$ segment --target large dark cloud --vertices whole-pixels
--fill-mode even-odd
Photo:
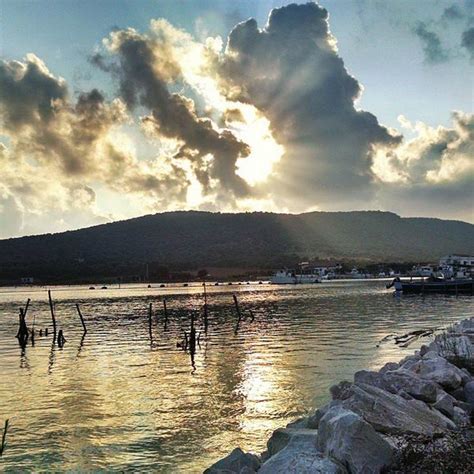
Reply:
[[[335,206],[347,200],[367,199],[371,193],[371,157],[373,147],[379,144],[397,144],[399,139],[378,123],[377,118],[370,113],[356,109],[355,103],[361,92],[361,86],[347,71],[335,48],[335,42],[329,31],[327,11],[313,2],[303,5],[290,5],[272,10],[266,27],[260,31],[255,20],[251,19],[236,26],[229,36],[225,57],[221,62],[220,73],[226,80],[223,86],[229,97],[252,103],[269,118],[274,136],[286,149],[277,171],[279,176],[271,183],[273,195],[277,198],[286,196],[294,208],[298,205],[330,204]]]
[[[425,55],[425,61],[428,63],[435,64],[448,61],[449,57],[449,53],[442,45],[440,37],[436,32],[429,28],[425,22],[419,21],[413,29],[414,34],[421,40],[423,47],[423,51]]]
[[[175,61],[174,54],[170,49],[170,40],[165,34],[148,36],[142,35],[131,29],[112,32],[109,42],[110,50],[118,55],[118,63],[106,63],[101,56],[93,58],[93,62],[103,69],[114,73],[119,79],[121,95],[129,107],[142,106],[152,113],[143,119],[147,125],[153,127],[158,135],[176,139],[183,142],[178,158],[186,158],[190,160],[205,191],[209,191],[209,184],[212,179],[217,180],[220,187],[237,197],[247,196],[251,191],[246,182],[236,174],[236,163],[239,158],[247,156],[250,152],[249,146],[239,140],[228,130],[218,130],[209,118],[198,117],[193,101],[181,94],[170,92],[169,87],[181,77],[180,65]],[[205,159],[208,154],[214,158],[209,164]]]
[[[470,55],[471,59],[474,60],[474,27],[472,27],[463,32],[462,37],[462,46],[467,50]]]

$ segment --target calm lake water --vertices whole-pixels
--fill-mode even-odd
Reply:
[[[4,456],[0,460],[0,471],[87,471],[106,470],[164,472],[199,472],[238,445],[246,450],[263,451],[270,432],[329,400],[328,388],[339,380],[350,379],[355,371],[365,368],[376,369],[388,361],[395,361],[414,350],[422,341],[404,349],[389,342],[377,346],[377,342],[390,333],[401,334],[415,329],[445,326],[460,319],[474,315],[474,303],[470,296],[415,296],[396,298],[386,289],[384,281],[339,281],[310,286],[233,285],[209,288],[210,321],[207,337],[203,334],[192,368],[190,356],[177,347],[184,329],[189,329],[189,312],[203,307],[202,287],[152,289],[136,286],[92,290],[82,287],[52,287],[58,324],[64,331],[67,341],[62,349],[52,346],[52,337],[36,337],[35,346],[21,350],[15,337],[18,323],[18,308],[31,298],[27,319],[30,327],[34,317],[36,330],[51,326],[46,288],[0,289],[0,424],[9,417],[10,424]],[[243,320],[236,334],[236,315],[232,298],[232,292],[237,293],[243,314],[253,310],[255,321]],[[74,304],[79,303],[87,323],[88,333],[82,341],[82,328]],[[148,307],[150,301],[153,305],[152,342],[149,334]],[[167,301],[169,321],[165,329],[162,307],[163,296]]]

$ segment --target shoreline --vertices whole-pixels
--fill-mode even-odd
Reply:
[[[343,381],[330,388],[332,400],[309,415],[274,431],[267,443],[267,450],[261,454],[247,453],[238,448],[205,470],[205,474],[231,473],[250,474],[257,472],[262,474],[297,473],[354,473],[405,472],[410,469],[425,469],[433,463],[447,467],[454,463],[459,470],[474,468],[473,433],[474,401],[474,316],[454,324],[428,344],[398,362],[389,362],[378,371],[361,370],[355,373],[353,382]]]

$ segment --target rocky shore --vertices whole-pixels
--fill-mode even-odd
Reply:
[[[474,445],[473,428],[474,406],[474,317],[457,323],[435,338],[433,342],[400,361],[387,364],[377,372],[364,370],[355,373],[353,382],[344,381],[330,388],[332,400],[308,416],[275,431],[267,443],[267,450],[260,455],[244,452],[239,448],[234,449],[230,454],[205,470],[205,474],[230,473],[248,474],[331,473],[424,472],[474,472]]]

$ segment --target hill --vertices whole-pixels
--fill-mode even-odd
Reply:
[[[438,260],[441,255],[452,253],[474,253],[474,225],[463,222],[426,218],[402,218],[393,213],[374,211],[350,212],[313,212],[296,215],[267,213],[244,213],[232,214],[189,211],[179,211],[152,215],[61,233],[0,240],[0,280],[6,281],[30,275],[45,280],[87,279],[104,276],[115,277],[122,275],[143,274],[143,266],[148,263],[150,274],[158,277],[169,268],[175,270],[194,269],[212,266],[258,267],[269,268],[293,264],[301,259],[330,258],[355,261],[360,260],[381,262]]]

